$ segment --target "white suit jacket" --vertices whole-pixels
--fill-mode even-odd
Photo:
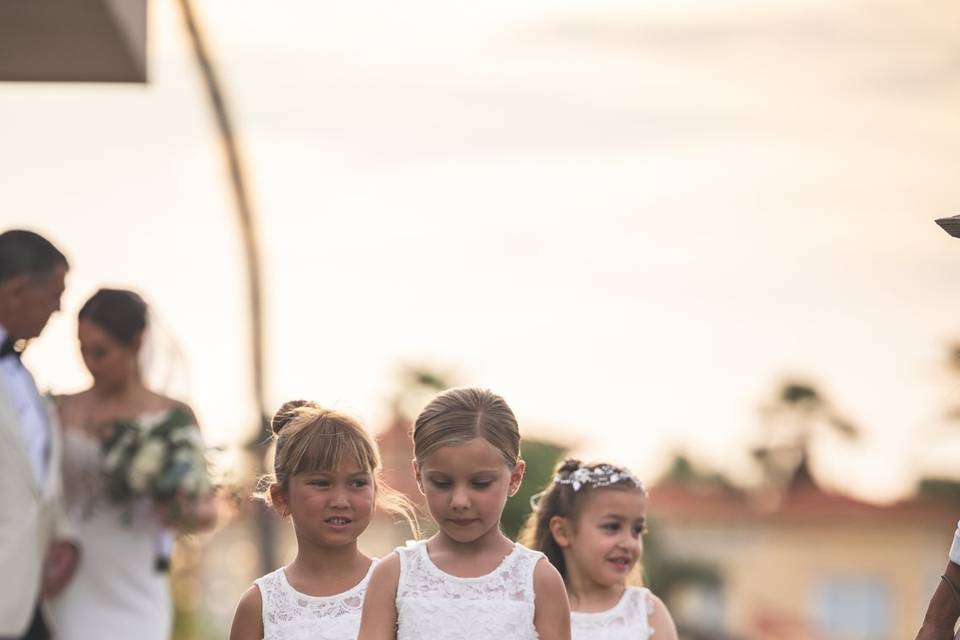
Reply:
[[[4,385],[0,385],[0,637],[18,637],[25,633],[34,613],[40,596],[42,567],[48,543],[56,536],[67,535],[66,522],[62,515],[61,450],[60,435],[53,403],[47,403],[47,426],[49,438],[49,452],[46,476],[39,487],[29,458],[19,417],[9,391]]]

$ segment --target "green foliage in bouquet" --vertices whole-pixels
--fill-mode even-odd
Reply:
[[[190,415],[182,409],[176,408],[152,418],[133,421],[119,421],[113,424],[102,444],[103,470],[106,481],[106,494],[112,502],[132,507],[134,501],[141,498],[151,498],[157,501],[170,501],[178,494],[197,497],[211,490],[204,445],[198,429]]]

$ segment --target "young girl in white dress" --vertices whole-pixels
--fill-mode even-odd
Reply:
[[[629,576],[642,555],[642,535],[645,531],[647,495],[640,481],[627,469],[603,463],[586,465],[569,458],[559,465],[551,482],[539,498],[521,536],[526,543],[544,553],[563,576],[571,606],[572,640],[647,640],[656,633],[656,640],[677,640],[677,632],[671,615],[661,600],[644,587],[629,586]]]
[[[376,505],[405,517],[417,534],[410,502],[380,481],[381,462],[376,443],[355,419],[308,401],[290,401],[279,409],[271,422],[276,442],[274,473],[265,496],[281,516],[291,516],[298,546],[296,558],[288,565],[262,577],[242,596],[235,614],[229,639],[233,640],[355,640],[368,582],[376,562],[358,549],[357,538],[369,525]]]
[[[524,462],[520,458],[520,437],[515,416],[501,397],[487,390],[465,388],[448,390],[432,400],[416,419],[413,433],[415,478],[439,531],[429,539],[400,548],[381,561],[374,572],[364,607],[359,640],[535,640],[566,640],[570,638],[568,604],[561,577],[542,554],[510,541],[500,530],[499,521],[507,498],[517,491],[524,473]]]

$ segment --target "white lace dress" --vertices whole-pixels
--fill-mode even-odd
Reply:
[[[363,603],[370,577],[376,564],[374,560],[365,576],[357,585],[345,592],[331,596],[312,596],[298,592],[288,582],[283,567],[256,580],[261,595],[264,632],[264,640],[357,640]]]
[[[170,640],[172,631],[173,611],[168,574],[156,569],[157,539],[163,530],[148,502],[138,504],[130,514],[106,500],[104,492],[99,441],[79,428],[65,428],[63,439],[63,472],[66,506],[79,540],[81,555],[76,573],[61,595],[49,602],[50,621],[55,639],[64,640]],[[142,417],[142,421],[164,418],[164,412]]]
[[[571,612],[571,640],[647,640],[652,637],[654,632],[649,623],[649,619],[653,605],[648,588],[627,587],[618,603],[611,609],[600,612]]]
[[[397,640],[535,640],[539,637],[534,626],[535,599],[533,578],[535,566],[544,555],[518,544],[493,572],[483,576],[467,578],[453,576],[440,570],[429,557],[425,541],[398,548],[401,567],[396,600],[398,620]]]

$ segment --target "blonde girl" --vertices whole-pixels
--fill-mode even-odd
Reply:
[[[364,598],[375,561],[358,550],[357,539],[370,523],[376,505],[402,515],[414,526],[413,515],[408,502],[378,479],[382,463],[375,442],[357,421],[347,415],[324,409],[315,403],[301,400],[285,403],[271,421],[276,443],[274,471],[265,496],[280,515],[292,519],[297,542],[297,555],[290,564],[256,580],[240,600],[231,629],[230,640],[355,640]]]
[[[432,538],[396,550],[378,565],[371,580],[358,640],[492,640],[568,640],[570,636],[568,603],[560,575],[541,554],[508,540],[498,525],[507,498],[518,490],[524,471],[517,420],[503,398],[485,389],[459,388],[445,391],[431,401],[416,419],[413,435],[415,458],[412,466],[416,479],[438,531]]]
[[[572,640],[648,640],[656,631],[655,640],[677,640],[677,632],[671,615],[661,600],[644,587],[629,586],[629,578],[643,554],[642,538],[646,525],[647,494],[639,480],[627,469],[604,463],[585,465],[574,459],[567,459],[559,465],[551,482],[539,498],[521,536],[522,540],[547,556],[563,577],[571,605]]]

